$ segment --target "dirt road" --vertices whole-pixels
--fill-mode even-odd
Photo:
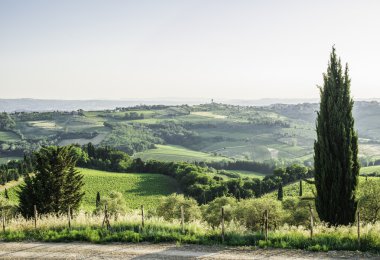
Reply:
[[[310,252],[299,250],[293,250],[271,249],[269,250],[259,249],[223,247],[190,245],[158,244],[141,243],[139,244],[116,244],[116,243],[104,245],[84,243],[39,243],[35,242],[25,243],[8,243],[0,242],[0,259],[339,259],[380,259],[380,256],[376,256],[368,253],[352,252],[341,252],[337,251],[329,252]]]

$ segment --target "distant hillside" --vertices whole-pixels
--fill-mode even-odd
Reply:
[[[83,111],[65,112],[35,112],[31,113],[17,112],[2,116],[3,127],[0,131],[0,161],[5,161],[22,156],[24,152],[32,151],[44,145],[65,145],[73,143],[82,144],[90,142],[96,145],[107,145],[146,159],[156,159],[192,161],[207,160],[227,160],[231,159],[275,162],[281,164],[285,162],[297,162],[309,165],[313,164],[313,145],[315,137],[315,121],[318,104],[314,103],[290,104],[275,104],[267,106],[247,106],[213,103],[194,105],[141,105],[131,107],[133,103],[124,104],[105,101],[99,105],[96,101],[73,101],[72,106],[86,105],[91,106],[119,106],[119,109],[91,109]],[[359,151],[363,164],[380,163],[380,104],[376,102],[357,101],[354,107],[354,115],[359,135]],[[54,106],[60,102],[62,106],[68,108],[71,101],[52,101],[52,104],[45,100],[40,106]],[[34,100],[28,105],[32,106],[38,100]],[[72,111],[76,109],[66,109]]]
[[[194,105],[205,103],[211,103],[211,99],[203,98],[170,98],[148,99],[103,100],[63,100],[35,99],[24,98],[20,99],[0,99],[0,112],[26,112],[67,111],[74,111],[81,109],[88,111],[97,110],[103,110],[114,109],[117,107],[129,107],[143,104],[144,105],[166,105],[173,106],[185,104]],[[310,103],[314,104],[318,103],[318,99],[283,99],[267,98],[265,99],[224,99],[214,101],[227,104],[243,106],[268,106],[276,104],[295,105],[302,105],[306,103]],[[373,99],[371,100],[356,100],[359,101],[380,101],[380,99]]]
[[[198,104],[206,101],[205,100],[181,99],[176,100],[170,99],[160,99],[152,100],[154,99],[138,100],[57,100],[35,99],[0,99],[0,112],[19,112],[26,111],[24,112],[38,111],[42,112],[47,111],[74,111],[81,109],[88,111],[95,110],[99,110],[114,109],[117,107],[129,107],[138,105],[142,104],[149,105],[179,105],[187,103],[188,104]]]

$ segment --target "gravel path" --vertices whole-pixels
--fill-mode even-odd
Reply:
[[[133,244],[120,244],[116,243],[104,245],[84,243],[39,243],[35,242],[25,243],[12,243],[0,242],[0,259],[170,259],[269,259],[370,259],[380,259],[380,256],[367,253],[334,251],[328,252],[309,252],[300,250],[264,249],[237,248],[229,247],[204,246],[194,245],[184,245],[178,246],[174,244],[151,244],[147,243]]]

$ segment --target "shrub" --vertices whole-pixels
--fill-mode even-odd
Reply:
[[[201,215],[200,209],[197,203],[194,199],[190,198],[186,198],[182,195],[173,194],[164,198],[163,198],[162,202],[158,205],[157,210],[157,214],[162,217],[166,220],[181,219],[181,206],[185,207],[184,208],[184,215],[185,221],[190,221],[199,219]]]
[[[203,206],[202,209],[203,217],[206,222],[207,222],[214,228],[220,225],[221,221],[221,209],[223,206],[224,210],[224,221],[227,222],[231,221],[234,217],[234,212],[236,205],[236,200],[235,198],[223,196],[224,197],[218,197],[208,204]]]
[[[115,218],[117,220],[119,214],[123,214],[126,213],[127,209],[125,200],[122,193],[115,191],[111,191],[108,196],[106,196],[100,200],[100,206],[97,210],[99,211],[97,212],[104,210],[104,205],[107,204],[107,209],[109,214]]]
[[[284,222],[290,225],[299,226],[309,226],[310,224],[310,211],[309,207],[310,201],[302,200],[299,199],[294,197],[288,197],[290,198],[286,198],[283,202],[283,208],[286,212],[284,216]],[[315,214],[314,213],[314,218],[317,216],[315,208],[314,210]],[[312,205],[314,209],[314,204],[314,202]]]
[[[15,215],[16,215],[17,211],[17,207],[11,204],[8,199],[7,199],[2,196],[0,196],[0,214],[1,218],[3,213],[4,214],[6,219],[10,219],[11,218]]]
[[[266,209],[268,210],[269,218],[269,228],[274,229],[280,225],[283,221],[284,212],[282,208],[281,202],[278,201],[271,198],[257,198],[253,199],[249,199],[240,201],[237,206],[235,213],[238,221],[249,229],[254,230],[258,230],[262,227],[263,221],[263,215]]]
[[[380,186],[378,182],[374,180],[368,180],[364,182],[365,188],[360,189],[361,192],[359,200],[359,207],[362,214],[361,215],[361,219],[366,222],[374,223],[380,219]]]

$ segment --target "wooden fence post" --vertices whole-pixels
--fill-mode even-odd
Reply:
[[[37,227],[37,208],[35,204],[34,206],[34,220],[35,230]]]
[[[313,227],[314,223],[313,210],[311,204],[309,204],[310,218],[310,236],[312,240],[313,237]]]
[[[105,204],[104,209],[104,215],[105,213],[102,225],[103,228],[104,226],[105,224],[108,231],[111,228],[108,216],[107,205],[108,204]]]
[[[358,209],[357,214],[357,231],[358,239],[357,237],[358,241],[358,247],[360,250],[360,212]]]
[[[186,232],[185,231],[184,226],[184,209],[183,204],[180,209],[181,209],[181,223],[182,233]]]
[[[225,234],[224,219],[224,207],[222,207],[221,210],[221,225],[222,231],[221,235],[222,239],[222,243],[224,243]]]
[[[71,228],[71,215],[70,204],[68,207],[68,213],[67,211],[68,216],[67,214],[68,218],[68,226],[70,230]]]
[[[142,228],[144,228],[144,207],[145,206],[141,205],[141,210],[142,224]]]
[[[268,239],[268,230],[269,226],[268,222],[269,218],[268,210],[265,210],[265,241],[269,240]]]

